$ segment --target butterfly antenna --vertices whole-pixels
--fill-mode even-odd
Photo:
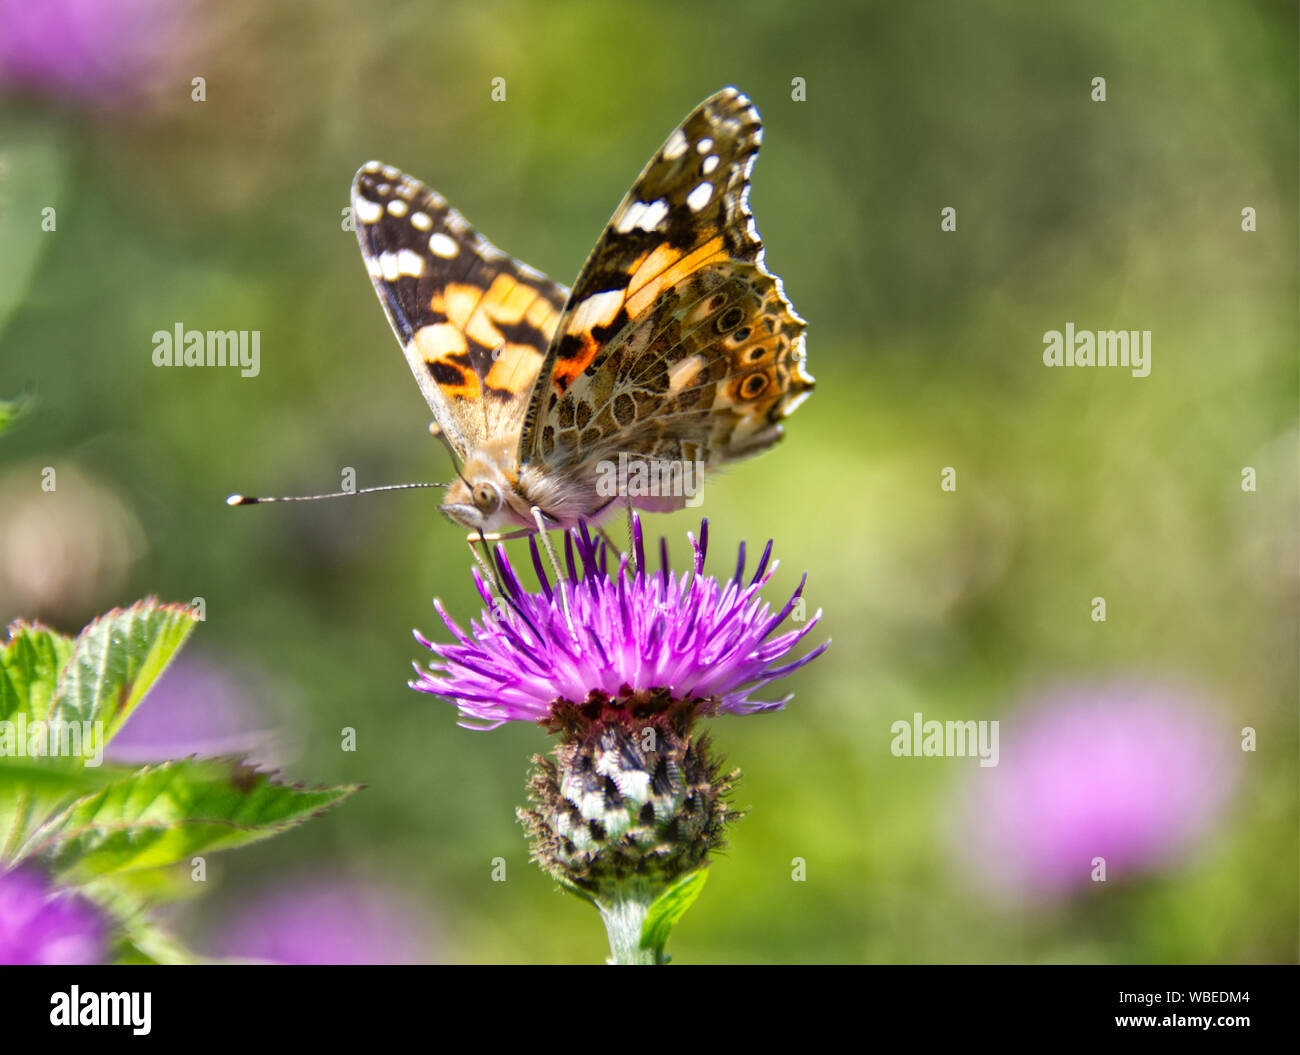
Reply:
[[[315,501],[325,499],[339,498],[383,492],[448,486],[444,483],[424,482],[385,485],[350,491],[342,491],[300,496],[259,497],[234,494],[227,497],[226,504],[231,507],[282,502]]]

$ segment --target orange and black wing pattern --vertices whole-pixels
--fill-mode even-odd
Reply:
[[[439,194],[395,167],[370,161],[357,172],[352,187],[353,220],[364,261],[380,301],[443,435],[462,460],[486,440],[517,436],[536,379],[557,327],[568,290],[500,251],[480,235]]]

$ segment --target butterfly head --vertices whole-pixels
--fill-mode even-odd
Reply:
[[[496,457],[481,456],[470,458],[457,478],[447,489],[445,500],[439,509],[450,519],[472,531],[492,532],[506,526],[520,526],[528,523],[526,504],[517,494],[514,482]]]
[[[480,479],[475,481],[458,480],[450,486],[440,510],[453,521],[471,530],[494,531],[508,520],[503,493],[499,482],[489,479]]]

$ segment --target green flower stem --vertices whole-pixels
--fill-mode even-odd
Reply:
[[[642,884],[633,882],[621,886],[615,893],[611,902],[596,902],[605,925],[610,945],[610,956],[606,963],[613,965],[658,965],[663,963],[662,949],[642,947],[643,927],[651,906],[656,899],[657,892]]]

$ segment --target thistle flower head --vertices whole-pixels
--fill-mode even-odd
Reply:
[[[704,574],[709,524],[704,520],[698,538],[690,534],[694,568],[678,576],[669,569],[666,543],[660,542],[661,569],[647,570],[640,521],[634,519],[633,538],[636,571],[631,573],[627,554],[612,569],[609,546],[592,538],[585,526],[564,535],[567,575],[552,585],[546,574],[536,540],[530,539],[532,560],[541,586],[537,593],[525,590],[500,545],[494,556],[501,595],[495,597],[477,570],[474,579],[487,607],[466,633],[450,617],[439,602],[434,603],[456,642],[443,645],[415,636],[439,657],[411,685],[455,703],[468,727],[492,728],[511,720],[549,721],[558,702],[576,705],[658,692],[675,701],[696,700],[700,713],[744,713],[779,708],[790,699],[756,700],[752,694],[819,656],[826,644],[789,663],[778,663],[818,622],[820,610],[803,627],[772,636],[800,602],[804,581],[781,609],[775,613],[759,594],[776,569],[769,541],[752,576],[745,581],[745,548],[742,542],[734,574],[724,581]]]
[[[820,611],[800,629],[775,633],[801,602],[803,583],[775,613],[759,594],[776,569],[769,542],[753,575],[746,580],[743,543],[733,574],[725,581],[704,574],[709,525],[690,537],[694,564],[689,572],[674,576],[661,541],[659,571],[647,570],[640,522],[633,519],[634,572],[623,554],[611,568],[610,547],[594,541],[584,525],[564,536],[567,574],[550,583],[535,539],[530,546],[540,591],[525,591],[501,546],[494,552],[497,597],[477,572],[475,580],[487,607],[467,633],[437,606],[456,643],[439,645],[416,636],[439,657],[411,686],[444,697],[459,707],[463,722],[490,728],[511,720],[537,720],[561,738],[550,759],[535,755],[529,784],[531,807],[517,812],[532,840],[533,858],[553,876],[602,905],[612,936],[625,918],[619,906],[635,901],[642,915],[650,901],[676,879],[700,868],[723,843],[726,825],[740,815],[726,801],[739,773],[724,773],[707,737],[694,729],[698,717],[721,712],[741,714],[781,707],[789,699],[755,700],[754,693],[821,654],[826,643],[793,661],[781,661],[818,621]]]

